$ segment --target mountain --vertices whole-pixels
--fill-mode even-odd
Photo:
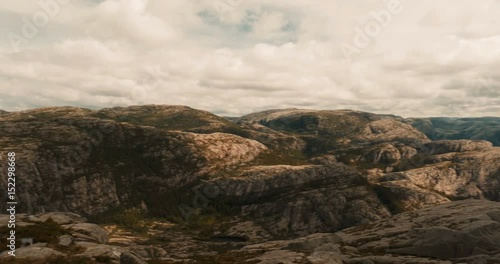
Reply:
[[[448,118],[436,117],[434,118],[414,118],[408,119],[404,122],[407,122],[427,135],[430,139],[435,140],[447,139],[452,140],[463,139],[486,140],[491,142],[496,146],[500,146],[500,117],[468,118]]]
[[[16,152],[18,212],[39,217],[50,212],[69,212],[79,214],[104,228],[121,253],[135,252],[136,257],[154,261],[155,254],[137,253],[137,247],[148,247],[148,252],[162,250],[162,263],[253,263],[277,263],[267,258],[273,257],[297,259],[286,263],[404,263],[439,263],[431,258],[467,262],[464,258],[470,257],[473,261],[495,261],[500,258],[494,251],[497,231],[489,229],[498,221],[495,209],[486,212],[480,208],[495,208],[500,200],[500,149],[488,141],[467,139],[455,140],[433,139],[416,120],[349,110],[319,110],[279,109],[260,112],[230,119],[184,106],[147,105],[96,110],[71,107],[52,107],[0,114],[0,147],[3,153]],[[457,254],[452,247],[439,246],[444,254],[419,254],[425,247],[401,250],[386,246],[394,241],[402,249],[412,242],[399,236],[411,236],[422,228],[429,228],[430,237],[424,236],[417,243],[423,244],[434,236],[459,234],[463,237],[477,227],[477,236],[466,248],[466,254]],[[95,260],[107,255],[111,264],[119,261],[108,246],[85,256]],[[487,222],[473,224],[467,220],[472,211],[453,209],[456,202],[460,208],[471,204],[471,210],[484,211],[479,218]],[[420,220],[410,218],[412,214],[426,218],[442,218],[448,214],[463,216],[464,222]],[[70,250],[48,243],[48,247],[68,257],[75,256]],[[8,171],[5,153],[0,160],[0,171]],[[408,221],[399,231],[389,227],[399,221]],[[0,182],[0,189],[8,188],[5,176]],[[320,249],[323,240],[332,245]],[[0,210],[6,210],[5,203],[0,205]]]
[[[202,134],[179,131],[179,125],[173,126],[170,130],[162,128],[166,123],[179,117],[177,108],[165,107],[169,111],[174,111],[173,115],[166,115],[164,110],[154,119],[145,119],[143,123],[134,123],[134,118],[130,117],[132,123],[116,121],[118,109],[98,111],[78,108],[46,108],[12,113],[1,118],[0,128],[2,140],[2,149],[7,152],[16,152],[19,178],[24,179],[18,190],[18,196],[22,201],[21,210],[35,213],[47,211],[68,211],[91,215],[119,205],[135,205],[143,200],[149,204],[153,212],[158,201],[173,193],[165,193],[166,189],[192,185],[205,176],[252,160],[267,147],[255,141],[224,133]],[[213,122],[213,116],[207,115],[202,123],[195,118],[206,113],[196,111],[197,115],[180,125],[192,129],[206,129],[213,124],[218,125],[225,124]],[[153,112],[157,107],[145,106],[140,113],[135,112],[138,116]],[[4,160],[1,165],[3,169],[7,169]],[[106,119],[97,117],[107,114]],[[162,210],[168,208],[168,202]],[[133,112],[135,108],[126,110]]]
[[[107,119],[139,126],[150,126],[173,131],[173,130],[193,132],[203,133],[220,132],[233,128],[237,128],[234,124],[224,118],[220,117],[208,112],[194,109],[184,106],[147,105],[143,106],[119,107],[103,109],[94,113],[93,116],[103,119]]]

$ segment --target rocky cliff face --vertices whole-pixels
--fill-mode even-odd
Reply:
[[[491,142],[474,140],[443,140],[433,141],[406,121],[398,118],[348,110],[324,111],[290,109],[259,112],[230,121],[210,113],[181,106],[164,106],[151,105],[95,110],[67,107],[38,109],[0,114],[0,146],[3,154],[0,160],[0,171],[6,171],[5,153],[15,151],[17,159],[17,192],[19,201],[19,212],[33,214],[57,211],[78,213],[93,219],[132,208],[141,210],[146,217],[159,217],[177,221],[191,232],[180,232],[195,239],[242,240],[247,245],[278,239],[290,239],[322,232],[334,232],[355,226],[386,220],[397,214],[466,199],[500,201],[500,148],[494,147]],[[302,262],[317,263],[314,256],[302,252]],[[260,256],[255,263],[265,263],[267,256]],[[0,182],[0,188],[6,189],[6,181],[4,177]],[[199,244],[189,239],[190,244],[201,250]],[[284,249],[278,249],[291,256],[297,256]],[[346,259],[333,256],[338,262]],[[5,204],[1,204],[0,209],[5,210]],[[255,252],[245,252],[255,257]]]
[[[336,233],[319,233],[297,239],[274,241],[251,245],[242,248],[240,252],[254,252],[258,254],[253,258],[261,263],[313,263],[322,264],[351,263],[355,264],[372,263],[413,263],[426,264],[433,263],[437,264],[462,263],[500,263],[500,228],[498,216],[500,209],[500,203],[472,200],[464,200],[397,215],[391,218],[343,230]]]
[[[17,177],[20,182],[17,190],[22,211],[33,213],[48,211],[70,211],[90,215],[95,214],[120,205],[132,206],[143,201],[152,208],[156,208],[158,202],[168,190],[191,185],[203,177],[253,160],[266,147],[258,142],[229,134],[198,134],[187,132],[173,132],[149,126],[140,126],[92,117],[96,112],[84,109],[52,108],[17,113],[3,117],[0,124],[2,150],[6,152],[16,151],[18,171]],[[1,171],[6,171],[6,162],[4,158],[0,164]],[[5,178],[2,182],[2,188],[6,185]],[[152,210],[169,209],[165,207]],[[170,207],[176,208],[176,204]]]
[[[499,201],[500,166],[500,153],[497,148],[493,148],[489,142],[455,141],[437,141],[425,145],[435,147],[436,155],[430,155],[424,159],[424,166],[417,168],[399,172],[387,173],[375,180],[380,195],[398,212],[425,206],[431,204],[436,204],[453,200],[473,198]],[[447,152],[449,151],[460,151],[458,152]]]
[[[253,220],[273,235],[280,236],[286,236],[303,235],[318,232],[336,231],[346,227],[383,218],[390,215],[384,204],[380,202],[376,194],[359,173],[342,164],[333,164],[328,166],[318,165],[290,166],[286,165],[268,166],[255,166],[234,177],[218,178],[202,184],[207,188],[219,187],[222,193],[218,196],[241,208],[240,218]]]

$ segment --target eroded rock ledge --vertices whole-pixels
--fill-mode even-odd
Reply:
[[[437,263],[500,263],[500,203],[482,200],[463,200],[425,208],[416,211],[399,214],[391,218],[378,221],[365,225],[349,228],[336,233],[319,233],[292,240],[273,241],[244,247],[240,251],[255,252],[261,252],[255,259],[262,263],[305,263],[324,264],[347,263],[351,264],[378,263],[424,264]]]
[[[160,237],[172,242],[147,246],[130,243],[117,243],[108,238],[108,232],[98,225],[86,223],[84,218],[70,213],[50,213],[38,215],[19,215],[19,225],[43,228],[50,224],[53,228],[62,230],[63,234],[59,234],[56,239],[20,248],[16,252],[18,258],[29,258],[38,260],[71,259],[85,258],[100,263],[111,263],[144,264],[154,260],[154,263],[210,263],[218,258],[222,263],[289,264],[363,264],[368,263],[381,264],[398,263],[405,264],[500,263],[500,203],[484,200],[465,200],[446,203],[396,215],[392,217],[353,227],[334,233],[317,233],[290,240],[273,240],[261,243],[256,243],[242,239],[199,240],[186,234],[166,231],[157,233],[155,241]],[[208,248],[221,247],[230,245],[222,252],[211,252]],[[242,228],[249,232],[256,227],[250,224]],[[5,223],[8,216],[0,215],[0,222]],[[0,256],[0,260],[8,257],[4,251]],[[142,241],[146,245],[152,242]],[[35,236],[35,240],[42,238]]]

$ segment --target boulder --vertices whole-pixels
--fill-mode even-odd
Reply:
[[[70,246],[73,242],[73,237],[69,235],[63,235],[59,237],[58,238],[58,245],[67,247]]]
[[[95,241],[104,244],[108,242],[108,232],[98,225],[89,223],[76,223],[78,224],[66,225],[62,226],[71,232],[74,237],[86,240]]]
[[[54,249],[38,245],[34,245],[25,247],[17,248],[15,252],[15,258],[23,258],[40,259],[44,259],[53,256],[64,256],[65,254]],[[8,251],[2,251],[4,252],[0,253],[0,258],[11,258],[10,254],[9,256]]]
[[[134,254],[130,252],[125,252],[120,255],[120,264],[147,264],[147,262],[141,259],[141,258]]]

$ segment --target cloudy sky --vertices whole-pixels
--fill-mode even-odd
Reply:
[[[500,116],[500,1],[492,0],[418,0],[121,0],[20,0],[0,2],[0,83],[0,109],[11,111],[37,107],[69,105],[96,108],[142,104],[178,104],[234,116],[265,109],[278,108],[351,109],[408,116]]]

